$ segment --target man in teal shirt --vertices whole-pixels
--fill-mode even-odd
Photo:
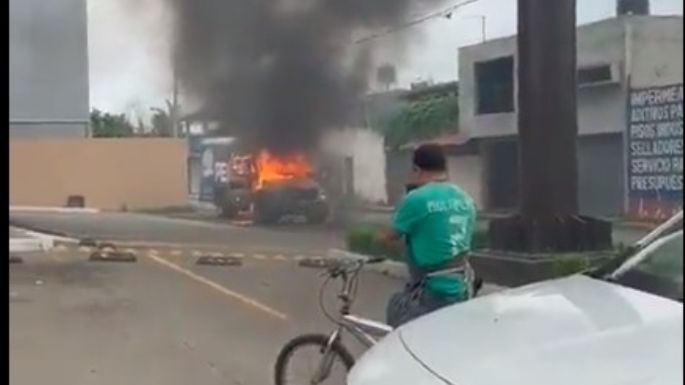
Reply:
[[[391,228],[384,233],[385,240],[398,240],[403,237],[407,247],[408,264],[411,279],[403,291],[393,296],[388,304],[387,315],[388,324],[395,327],[419,316],[450,304],[466,300],[472,296],[473,273],[468,263],[467,256],[470,251],[476,216],[476,211],[471,197],[457,186],[448,181],[445,155],[439,145],[423,145],[414,152],[413,159],[414,174],[411,183],[414,187],[406,195],[398,205],[394,214]]]

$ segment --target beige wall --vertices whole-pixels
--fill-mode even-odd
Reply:
[[[187,201],[187,147],[183,139],[129,138],[125,139],[71,139],[11,140],[10,145],[10,205],[64,206],[69,195],[83,195],[87,206],[107,210],[119,210],[125,205],[129,209],[152,208],[185,205]]]

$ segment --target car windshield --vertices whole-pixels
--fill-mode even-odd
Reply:
[[[683,292],[683,232],[681,230],[659,239],[624,262],[621,266],[608,276],[608,280],[626,286],[682,302]]]

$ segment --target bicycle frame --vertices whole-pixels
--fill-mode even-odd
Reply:
[[[333,249],[336,258],[331,258],[331,264],[327,266],[325,272],[321,275],[327,277],[321,287],[319,295],[319,303],[322,311],[329,320],[336,325],[333,331],[329,334],[325,343],[320,349],[322,356],[314,374],[310,380],[309,384],[319,384],[329,376],[334,362],[336,351],[343,350],[350,354],[341,342],[342,332],[349,332],[360,344],[367,348],[371,348],[381,339],[394,330],[394,328],[386,324],[351,314],[351,308],[355,300],[359,273],[365,264],[380,262],[384,259],[374,259],[361,255]],[[342,284],[337,297],[342,303],[336,315],[329,313],[326,308],[323,294],[328,283],[332,279],[340,279]]]
[[[383,323],[360,317],[350,313],[351,307],[355,299],[356,283],[357,276],[364,264],[360,262],[358,266],[350,272],[346,271],[342,271],[339,275],[342,279],[343,283],[340,294],[337,296],[343,303],[339,311],[340,318],[333,320],[338,326],[330,335],[327,343],[323,351],[323,358],[320,363],[314,376],[313,383],[317,383],[324,379],[329,375],[332,363],[332,358],[331,353],[333,344],[339,342],[342,332],[346,331],[368,349],[377,343],[379,339],[391,332],[393,328]]]
[[[393,331],[393,328],[386,324],[349,314],[342,317],[342,328],[352,335],[361,343],[368,348],[374,345],[381,338]]]
[[[344,302],[339,311],[340,317],[336,324],[340,325],[338,330],[343,330],[347,331],[355,337],[359,342],[368,347],[372,346],[376,343],[378,338],[384,336],[394,329],[386,324],[358,316],[350,313],[352,305],[356,296],[356,283],[358,275],[364,263],[358,263],[360,264],[352,271],[350,276],[347,271],[341,273],[343,283],[341,293],[337,296]]]

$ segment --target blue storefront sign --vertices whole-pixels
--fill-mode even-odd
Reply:
[[[628,216],[646,219],[661,219],[669,217],[682,208],[683,182],[683,84],[637,89],[630,90],[628,108],[628,127],[626,132]]]

